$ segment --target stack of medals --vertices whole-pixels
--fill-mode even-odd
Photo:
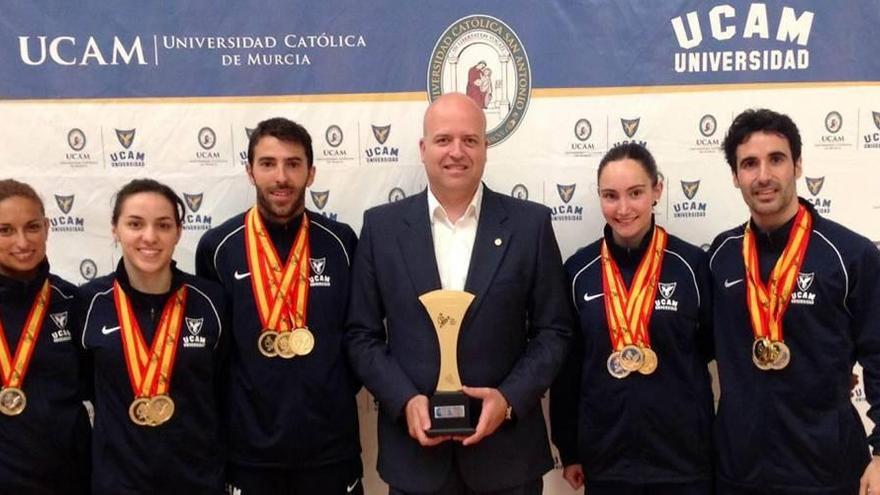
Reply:
[[[135,397],[129,409],[129,417],[136,425],[155,427],[163,424],[171,418],[175,409],[174,402],[168,393],[175,361],[187,293],[186,286],[181,286],[166,303],[155,332],[149,352],[128,297],[118,282],[114,282],[113,290],[123,349],[129,377]]]
[[[0,390],[0,413],[9,416],[17,416],[23,412],[27,403],[26,395],[21,388],[47,311],[49,300],[50,286],[47,278],[36,297],[25,323],[14,356],[11,357],[4,327],[0,324],[0,370],[2,374],[3,386]]]
[[[742,251],[746,275],[746,291],[747,305],[755,339],[752,346],[752,360],[756,367],[762,370],[780,370],[785,368],[791,360],[791,353],[783,338],[782,318],[788,306],[807,248],[812,228],[812,217],[803,205],[799,205],[799,209],[792,226],[786,246],[776,263],[770,275],[769,283],[765,286],[761,278],[759,261],[754,234],[749,223],[746,224]]]
[[[604,298],[607,324],[613,351],[607,361],[607,369],[613,377],[621,379],[636,371],[644,375],[652,374],[658,367],[658,356],[650,347],[649,323],[653,310],[664,253],[668,237],[664,229],[656,225],[647,250],[636,271],[629,289],[627,288],[605,240],[602,242],[601,253]]]
[[[248,211],[245,220],[245,232],[248,264],[251,274],[253,294],[263,328],[257,340],[258,350],[268,358],[279,357],[288,359],[309,354],[315,346],[314,334],[305,326],[309,291],[308,281],[310,249],[308,240],[309,218],[303,213],[302,222],[286,263],[282,268],[279,256],[267,233],[255,206]]]

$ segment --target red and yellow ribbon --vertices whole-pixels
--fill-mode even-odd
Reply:
[[[30,310],[13,357],[10,353],[5,330],[0,321],[0,368],[4,388],[20,388],[30,363],[44,319],[48,309],[50,292],[50,285],[47,278],[38,293]]]
[[[649,321],[653,311],[662,263],[668,236],[663,228],[656,226],[646,252],[636,271],[629,290],[626,286],[619,269],[610,252],[607,241],[603,240],[601,248],[601,257],[604,298],[607,322],[612,346],[615,351],[619,351],[626,345],[636,345],[643,347],[650,347]]]
[[[798,211],[790,231],[787,244],[771,272],[769,282],[765,285],[761,278],[759,262],[754,233],[748,223],[746,226],[742,250],[746,276],[746,291],[747,305],[755,338],[768,338],[774,342],[784,341],[782,319],[787,308],[808,247],[812,225],[812,217],[804,205],[799,205]]]
[[[181,286],[166,303],[155,332],[151,346],[148,350],[143,334],[134,313],[130,300],[118,282],[114,282],[114,299],[120,330],[125,359],[132,388],[136,397],[150,397],[167,394],[174,366],[177,348],[177,343],[183,320],[183,315],[186,302],[187,290],[185,285]]]
[[[256,207],[252,207],[245,216],[245,233],[248,265],[250,270],[254,297],[264,331],[286,332],[296,328],[304,327],[306,322],[309,286],[308,282],[310,249],[308,240],[309,220],[307,215],[303,214],[301,225],[286,263],[282,266],[277,252],[268,235]]]

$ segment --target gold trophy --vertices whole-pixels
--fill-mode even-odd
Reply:
[[[429,436],[454,435],[471,435],[475,430],[475,418],[472,414],[471,398],[463,393],[457,360],[457,344],[462,321],[467,310],[475,296],[467,291],[437,290],[419,296],[419,299],[426,309],[433,323],[438,337],[440,353],[440,370],[435,393],[429,400],[429,414],[432,427],[425,433]]]

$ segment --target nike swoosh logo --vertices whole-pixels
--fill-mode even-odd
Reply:
[[[108,335],[115,332],[119,330],[120,328],[119,326],[111,327],[109,328],[105,326],[103,326],[101,331],[103,335]]]
[[[591,295],[587,293],[585,293],[584,297],[584,301],[590,302],[589,301],[605,296],[604,295],[604,293],[599,293]]]
[[[731,281],[725,279],[724,284],[725,288],[729,288],[742,282],[744,280],[742,279],[738,279]]]
[[[236,270],[234,273],[234,278],[237,280],[241,280],[246,278],[250,276],[250,272],[240,273]]]
[[[360,481],[360,479],[356,479],[350,486],[348,484],[346,487],[346,491],[347,493],[351,493]]]

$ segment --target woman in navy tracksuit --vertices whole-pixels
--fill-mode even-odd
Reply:
[[[222,351],[224,306],[220,286],[177,270],[171,256],[180,237],[184,204],[169,187],[152,180],[138,178],[118,191],[112,217],[113,234],[123,251],[116,271],[83,287],[82,344],[92,359],[95,412],[92,485],[94,494],[218,494],[223,492],[224,451],[221,447],[217,386]],[[143,335],[142,346],[138,352],[137,329]]]
[[[90,428],[86,410],[83,405],[79,376],[80,356],[70,333],[71,308],[74,298],[74,286],[49,272],[46,250],[48,226],[42,201],[30,186],[14,180],[0,180],[0,318],[4,350],[9,367],[3,366],[3,388],[0,392],[0,493],[21,495],[38,494],[88,494]],[[36,344],[27,348],[28,333]],[[40,312],[38,305],[43,297],[46,303]]]
[[[603,238],[579,250],[566,262],[572,301],[579,315],[580,333],[567,362],[552,389],[550,397],[552,437],[560,452],[564,477],[575,490],[585,484],[589,495],[670,494],[712,494],[712,459],[711,426],[713,402],[707,363],[711,358],[707,285],[704,251],[673,236],[667,238],[656,280],[656,289],[646,285],[648,320],[646,339],[639,340],[635,328],[628,334],[636,340],[624,338],[623,332],[610,332],[606,308],[611,292],[607,287],[615,265],[627,290],[632,289],[633,279],[643,260],[648,264],[654,255],[653,245],[665,234],[654,224],[652,210],[662,191],[654,159],[646,149],[636,144],[624,144],[609,151],[600,163],[598,177],[600,201],[607,224]],[[640,357],[630,356],[629,369],[621,368],[621,360],[629,351]],[[603,242],[613,263],[602,263]],[[630,343],[642,349],[613,353]],[[614,347],[612,339],[622,342]]]

